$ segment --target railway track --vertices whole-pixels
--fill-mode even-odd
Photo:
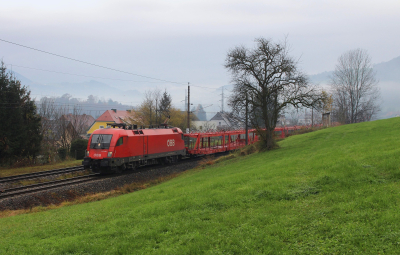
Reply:
[[[139,185],[143,183],[147,183],[153,180],[188,170],[198,166],[197,162],[207,157],[186,158],[176,163],[161,165],[149,165],[126,171],[120,174],[114,174],[97,176],[96,175],[77,177],[73,179],[66,179],[55,182],[44,182],[39,184],[35,184],[31,186],[19,187],[15,186],[18,181],[14,183],[6,183],[0,185],[0,210],[11,210],[24,209],[37,206],[46,206],[50,204],[56,204],[66,200],[70,201],[75,199],[79,196],[83,196],[87,194],[95,194],[101,192],[107,192],[113,190],[135,183]],[[33,179],[33,181],[47,181],[54,180],[61,176],[52,176],[48,177]],[[215,158],[228,154],[228,152],[215,154]]]
[[[70,173],[73,172],[82,171],[84,170],[83,166],[75,166],[77,167],[72,167],[66,168],[56,169],[45,171],[38,172],[26,174],[4,177],[0,178],[0,184],[23,180],[39,178],[53,175]]]
[[[25,194],[34,193],[38,191],[48,190],[48,189],[71,185],[81,183],[88,182],[90,181],[99,179],[99,174],[89,174],[89,175],[74,177],[72,178],[53,181],[22,186],[14,188],[11,188],[0,190],[0,199]]]
[[[152,165],[141,167],[138,169],[125,171],[124,173],[116,175],[110,175],[92,174],[59,180],[49,181],[34,184],[15,187],[9,188],[0,188],[0,199],[21,195],[28,194],[60,187],[88,182],[105,178],[111,178],[114,176],[118,176],[130,174],[136,171],[146,171],[150,169],[154,169],[155,170],[166,167],[165,165],[158,164],[160,165]],[[83,166],[77,166],[79,167],[74,167],[59,169],[52,170],[20,175],[0,178],[0,184],[14,182],[31,179],[40,178],[53,175],[69,173],[79,171],[84,171]],[[183,164],[188,161],[199,161],[204,157],[198,157],[191,159],[187,158],[179,162],[172,164],[173,165],[178,165]],[[218,153],[220,154],[216,157],[226,154],[227,153]]]

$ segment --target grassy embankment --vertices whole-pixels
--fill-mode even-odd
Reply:
[[[0,254],[140,254],[144,253],[167,254],[231,254],[235,253],[248,254],[376,254],[380,253],[395,254],[400,253],[400,187],[399,183],[400,173],[400,118],[343,126],[290,137],[280,142],[280,149],[225,161],[202,170],[192,171],[172,180],[147,189],[106,200],[37,213],[0,219]]]
[[[37,165],[25,167],[12,168],[8,168],[4,167],[0,168],[0,177],[4,177],[23,174],[32,173],[36,172],[49,170],[69,167],[78,166],[82,164],[82,160],[66,160],[66,161],[54,163],[51,163],[43,165]]]

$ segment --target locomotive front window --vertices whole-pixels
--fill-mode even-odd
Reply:
[[[113,135],[105,134],[94,134],[91,141],[90,148],[95,149],[107,149],[109,148],[112,136]]]

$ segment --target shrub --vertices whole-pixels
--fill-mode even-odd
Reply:
[[[236,158],[236,155],[235,154],[231,152],[230,154],[226,156],[222,156],[216,159],[215,162],[215,163],[219,163],[230,159]]]
[[[259,149],[258,150],[257,145],[253,144],[249,144],[251,145],[246,146],[241,150],[244,155],[247,155],[252,154],[258,151]]]
[[[213,155],[209,155],[205,156],[199,163],[198,166],[201,168],[205,168],[207,166],[215,164],[215,160]]]
[[[65,160],[67,155],[67,148],[59,148],[58,151],[59,158],[62,160]]]
[[[72,141],[71,145],[70,154],[72,158],[79,159],[83,159],[85,155],[85,151],[87,147],[88,141],[89,140],[83,139],[78,139],[73,141]]]

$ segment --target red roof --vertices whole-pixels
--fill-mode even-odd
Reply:
[[[125,123],[121,120],[123,119],[127,119],[132,118],[132,114],[130,112],[121,110],[115,110],[117,111],[111,110],[106,110],[98,119],[97,117],[96,121],[110,122],[114,122],[118,124],[121,123]]]

